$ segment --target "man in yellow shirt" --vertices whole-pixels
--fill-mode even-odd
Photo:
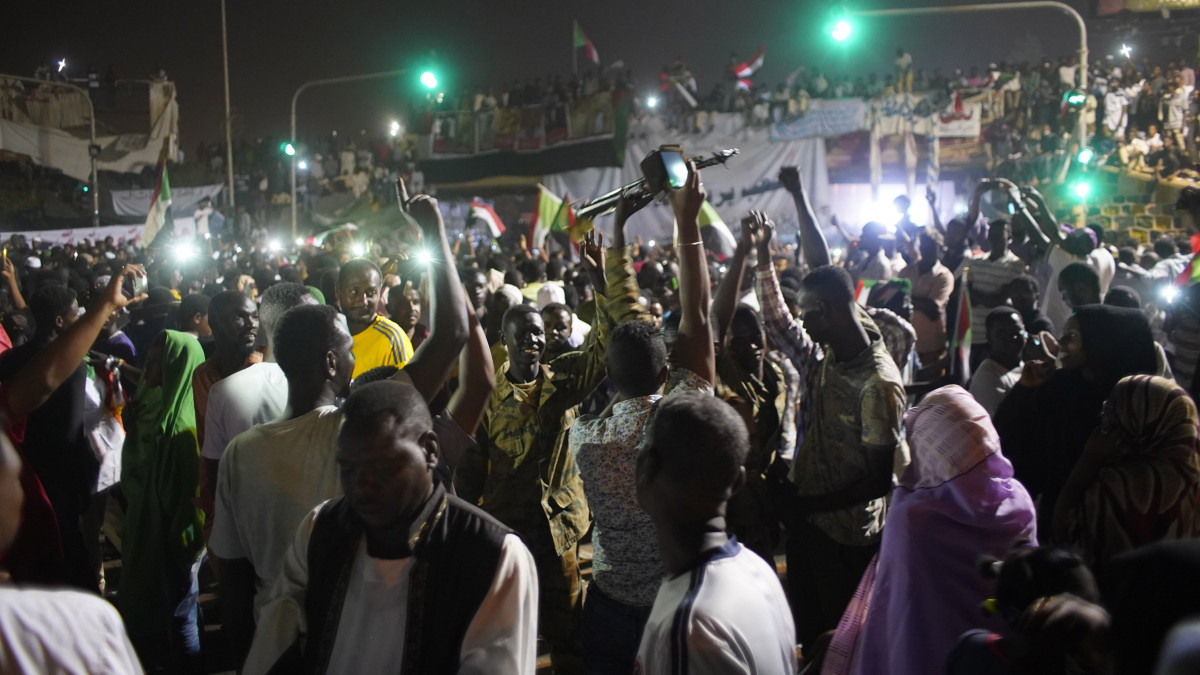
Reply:
[[[353,338],[353,354],[355,358],[354,378],[375,367],[392,365],[402,369],[413,354],[413,346],[401,326],[376,313],[382,287],[382,276],[378,267],[369,260],[355,259],[343,264],[339,274],[337,291],[341,311],[346,317],[348,329]]]

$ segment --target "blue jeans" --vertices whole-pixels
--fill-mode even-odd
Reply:
[[[593,581],[588,587],[581,618],[581,631],[584,667],[588,675],[630,674],[633,669],[644,628],[650,615],[651,607],[637,607],[617,601],[604,594]]]

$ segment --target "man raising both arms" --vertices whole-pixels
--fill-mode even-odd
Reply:
[[[785,167],[778,178],[796,199],[803,255],[813,271],[803,279],[797,299],[802,314],[799,322],[788,312],[770,258],[771,223],[766,221],[760,241],[757,289],[768,337],[793,363],[801,377],[801,412],[804,428],[803,440],[795,453],[789,476],[797,491],[781,499],[778,509],[787,528],[788,588],[798,639],[807,649],[821,633],[835,628],[872,557],[878,551],[886,510],[885,498],[891,489],[895,453],[900,444],[901,421],[906,399],[901,376],[873,321],[855,302],[852,282],[845,270],[830,265],[827,246],[804,195],[796,168]]]
[[[457,467],[454,482],[458,493],[520,533],[534,555],[541,584],[541,634],[549,643],[556,674],[582,672],[579,625],[581,590],[576,550],[578,541],[590,527],[591,517],[576,462],[568,452],[567,435],[582,402],[605,378],[607,342],[612,328],[638,317],[636,288],[626,250],[610,250],[605,271],[605,253],[590,234],[583,249],[585,264],[597,290],[597,320],[581,350],[564,354],[546,364],[538,363],[546,345],[544,321],[536,308],[528,305],[513,306],[504,314],[502,336],[510,358],[497,372],[497,382],[478,437],[479,447],[468,452]]]

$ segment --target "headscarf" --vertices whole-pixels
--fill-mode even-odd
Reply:
[[[1017,540],[1036,540],[1036,519],[1033,502],[1024,487],[1013,478],[1012,466],[1000,451],[999,439],[987,413],[961,386],[947,386],[929,394],[919,406],[905,413],[905,424],[913,460],[893,492],[879,555],[865,574],[854,603],[840,621],[822,673],[866,673],[921,674],[940,671],[961,633],[981,625],[980,606],[992,591],[977,569],[977,561],[982,554],[1003,557]],[[989,627],[1000,633],[1007,628],[995,619]]]
[[[1082,340],[1082,347],[1089,365],[1102,376],[1101,385],[1109,388],[1122,378],[1131,375],[1144,373],[1149,374],[1157,371],[1156,350],[1152,331],[1144,313],[1140,310],[1102,305],[1088,305],[1079,308],[1073,315],[1079,327]]]
[[[119,605],[130,635],[148,635],[163,631],[179,598],[171,596],[167,589],[176,588],[202,549],[203,514],[194,503],[199,487],[199,450],[191,382],[194,370],[205,360],[199,341],[185,333],[169,330],[163,331],[162,384],[149,387],[143,377],[125,420],[129,426],[123,451],[121,483],[127,503],[123,548],[122,589]]]
[[[1139,375],[1124,378],[1114,388],[1105,404],[1101,433],[1116,434],[1121,450],[1100,471],[1080,503],[1072,510],[1066,541],[1079,547],[1082,557],[1090,564],[1103,563],[1115,555],[1163,539],[1200,537],[1200,449],[1197,407],[1184,389],[1162,377]]]
[[[510,306],[516,306],[523,303],[524,299],[519,288],[510,284],[503,284],[494,294],[504,296],[508,301]]]

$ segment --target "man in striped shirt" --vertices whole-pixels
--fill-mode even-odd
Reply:
[[[354,259],[343,265],[339,274],[337,290],[340,309],[346,317],[348,329],[353,338],[353,354],[355,358],[353,377],[357,378],[362,373],[377,367],[391,365],[402,369],[412,356],[413,348],[410,339],[400,326],[376,312],[382,288],[382,276],[379,269],[373,262],[363,259]]]
[[[984,329],[989,311],[1007,303],[1008,284],[1025,273],[1026,264],[1010,250],[1011,228],[1008,220],[996,219],[989,224],[988,237],[991,251],[989,256],[969,260],[967,264],[967,284],[969,289],[971,306],[972,343],[971,350],[972,372],[987,358],[989,350],[988,331]]]

